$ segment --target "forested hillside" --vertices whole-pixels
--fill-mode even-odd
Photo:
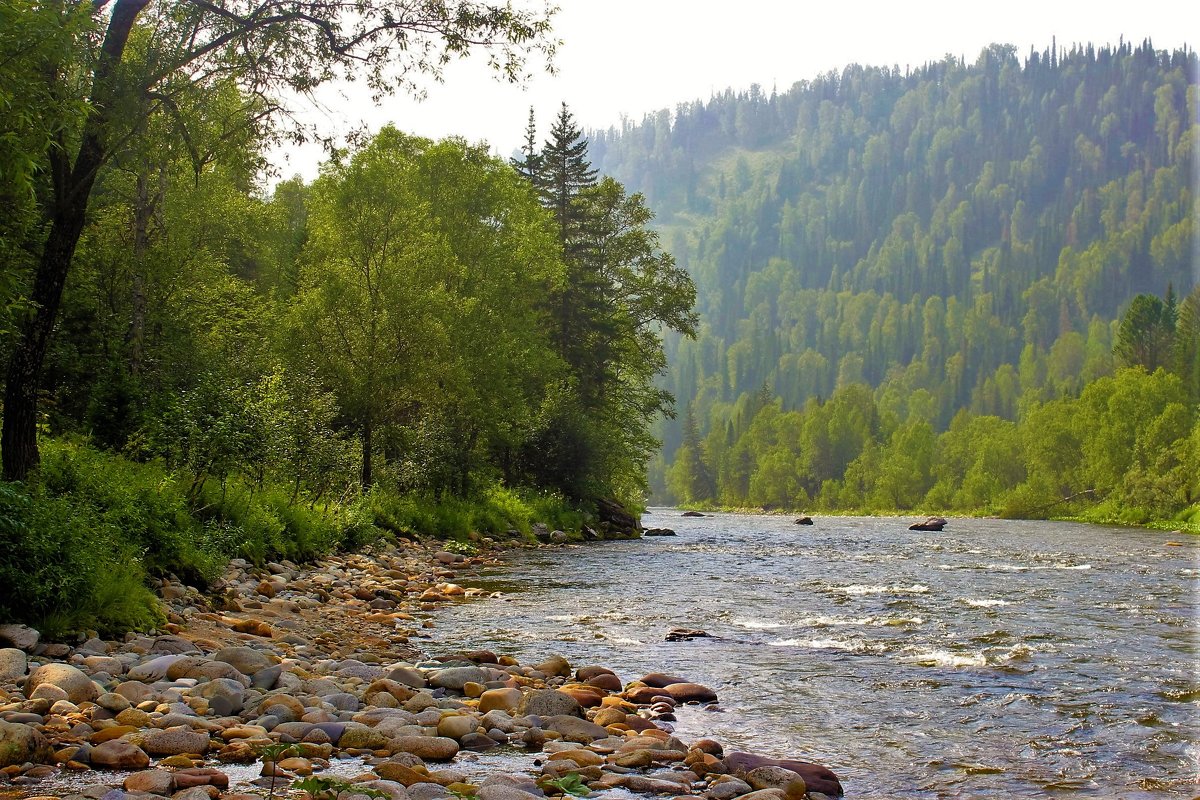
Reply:
[[[1029,420],[1122,366],[1169,367],[1187,413],[1162,438],[1167,449],[1192,429],[1197,395],[1195,299],[1178,306],[1197,284],[1194,190],[1197,100],[1195,51],[1161,52],[1149,44],[1047,49],[1021,56],[1009,46],[993,45],[970,64],[951,56],[914,71],[854,65],[778,92],[729,92],[591,136],[598,167],[648,196],[670,249],[695,278],[702,324],[696,341],[671,339],[669,387],[678,397],[679,418],[664,426],[664,458],[651,468],[658,496],[679,501],[784,506],[998,508],[1011,490],[1030,481],[1029,457],[1018,440]],[[1158,297],[1171,327],[1168,346],[1150,360],[1114,360],[1118,321],[1137,294]],[[961,439],[965,455],[985,450],[1008,467],[978,468],[987,489],[957,495],[970,467],[951,469],[953,442],[938,437],[973,426],[976,434]],[[1058,477],[1032,494],[1051,504],[1060,492],[1108,494],[1124,470],[1104,484],[1096,476]],[[902,493],[874,485],[887,470],[912,478]],[[1194,484],[1176,487],[1175,507],[1189,503]],[[1004,430],[1009,453],[982,432]],[[880,455],[894,451],[903,463],[883,464]],[[1078,430],[1083,441],[1102,434]]]

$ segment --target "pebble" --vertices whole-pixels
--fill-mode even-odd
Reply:
[[[164,581],[162,596],[172,621],[163,635],[128,635],[123,643],[89,639],[78,646],[40,645],[37,631],[0,632],[0,701],[0,759],[9,740],[30,741],[28,748],[1,765],[19,786],[44,777],[43,786],[55,787],[57,769],[96,770],[96,785],[71,794],[71,800],[216,800],[251,800],[262,793],[231,785],[222,764],[262,762],[265,745],[290,744],[266,770],[284,778],[321,774],[333,759],[362,758],[360,775],[340,769],[337,774],[390,800],[436,800],[473,795],[480,800],[539,800],[562,791],[546,782],[577,774],[594,789],[617,788],[634,794],[707,797],[711,800],[803,800],[806,780],[811,797],[841,795],[836,776],[817,765],[733,753],[723,761],[720,744],[704,739],[690,747],[668,733],[676,704],[716,702],[716,692],[683,676],[656,671],[626,685],[613,669],[591,664],[574,669],[564,656],[552,653],[528,665],[487,650],[454,653],[426,661],[408,642],[434,625],[421,611],[483,593],[451,582],[457,573],[488,563],[488,557],[438,553],[402,539],[403,550],[332,556],[306,570],[285,561],[259,568],[235,559],[207,597],[174,581]],[[456,767],[501,744],[523,744],[539,754],[542,786],[530,775]],[[104,769],[130,772],[107,784]],[[340,800],[367,800],[352,790],[341,793]]]

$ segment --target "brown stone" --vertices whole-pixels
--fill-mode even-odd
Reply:
[[[142,770],[149,766],[150,758],[142,749],[124,740],[117,739],[103,743],[91,749],[90,762],[93,767],[113,769],[132,770]]]
[[[174,776],[170,771],[157,769],[134,772],[126,778],[122,785],[123,789],[128,792],[143,792],[161,795],[169,795],[174,791],[176,786]]]
[[[843,792],[839,779],[831,770],[821,765],[789,759],[774,759],[743,752],[732,752],[723,760],[726,767],[731,774],[743,777],[752,770],[764,766],[778,766],[796,773],[803,779],[809,792],[820,792],[830,796],[842,796]]]
[[[663,690],[673,699],[682,703],[699,703],[714,702],[718,699],[716,693],[707,687],[699,684],[687,682],[668,684]]]

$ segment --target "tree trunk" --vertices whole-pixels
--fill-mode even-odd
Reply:
[[[362,464],[361,477],[362,491],[365,493],[369,491],[373,483],[372,466],[372,422],[369,414],[364,421],[362,432]]]
[[[38,401],[42,369],[67,277],[85,221],[90,194],[99,169],[109,154],[105,140],[113,111],[111,82],[136,18],[148,4],[150,0],[116,0],[93,76],[92,110],[84,125],[77,156],[70,170],[55,169],[49,231],[34,278],[31,299],[36,311],[23,322],[8,366],[4,396],[3,428],[0,432],[0,456],[3,480],[24,480],[41,459],[37,446]],[[51,164],[62,164],[61,157],[52,156]]]

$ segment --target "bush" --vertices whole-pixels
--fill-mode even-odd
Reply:
[[[51,497],[20,484],[0,483],[0,550],[6,554],[0,565],[0,618],[26,622],[52,638],[72,631],[93,628],[103,633],[153,628],[165,621],[154,594],[145,586],[146,575],[141,560],[141,553],[121,538],[121,531],[101,517],[88,503],[74,503],[70,498]]]

